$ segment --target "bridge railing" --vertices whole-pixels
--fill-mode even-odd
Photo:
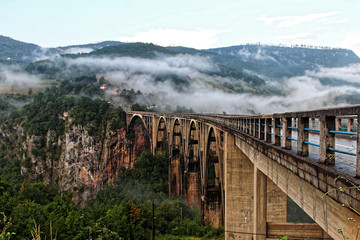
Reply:
[[[295,148],[297,154],[304,157],[309,156],[309,147],[317,149],[319,161],[324,164],[330,165],[334,165],[336,160],[340,158],[336,153],[352,156],[356,170],[356,176],[360,178],[360,156],[359,151],[360,147],[359,134],[359,120],[360,106],[347,107],[332,109],[325,109],[316,111],[298,112],[291,112],[279,114],[268,115],[250,116],[202,115],[200,118],[223,125],[246,134],[250,135],[268,143],[290,150]],[[340,148],[336,146],[336,138],[345,138],[347,143],[352,142],[351,145]],[[314,136],[318,136],[317,140]]]

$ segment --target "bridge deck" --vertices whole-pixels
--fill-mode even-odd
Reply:
[[[128,112],[129,120],[136,115],[142,118],[147,118],[144,124],[153,131],[158,130],[150,123],[154,118],[153,123],[162,118],[167,119],[178,119],[187,124],[190,132],[196,129],[189,123],[195,121],[212,126],[222,132],[235,136],[236,141],[240,141],[242,145],[241,149],[247,148],[245,145],[253,149],[246,154],[256,154],[264,156],[293,174],[313,188],[315,197],[315,190],[332,199],[338,204],[343,204],[353,211],[360,212],[360,146],[360,128],[359,124],[360,106],[349,107],[301,112],[294,112],[270,115],[248,116],[241,115],[201,114],[156,113],[144,112]],[[196,146],[204,143],[204,139],[193,139],[189,137],[189,143],[196,141]]]

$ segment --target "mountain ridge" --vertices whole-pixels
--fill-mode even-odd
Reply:
[[[30,59],[34,59],[38,53],[42,52],[42,48],[36,44],[28,43],[16,40],[10,37],[0,35],[0,64],[19,64],[26,63],[30,62]]]
[[[150,46],[158,52],[166,54],[185,54],[206,56],[212,58],[213,61],[220,65],[224,65],[235,70],[240,71],[254,72],[254,74],[262,75],[271,78],[277,78],[297,76],[303,75],[306,70],[316,70],[319,66],[328,67],[342,67],[351,64],[360,63],[360,59],[352,50],[339,48],[314,47],[310,47],[302,45],[296,45],[292,47],[284,46],[253,44],[243,44],[225,47],[202,49],[202,50],[193,48],[178,46],[172,47],[165,47],[143,43],[127,43],[116,41],[106,41],[95,43],[72,45],[53,48],[43,48],[35,44],[22,42],[8,37],[0,36],[0,63],[7,64],[27,64],[37,60],[41,54],[43,59],[55,54],[71,54],[71,49],[76,53],[80,53],[94,55],[110,55],[141,56],[142,49],[137,49],[134,44],[141,47],[145,46]],[[153,53],[149,53],[149,49],[145,47],[146,57],[154,57]],[[122,52],[116,52],[119,48],[116,46],[121,46]],[[132,49],[125,50],[126,46],[132,46]],[[129,52],[126,54],[121,54],[125,51]]]

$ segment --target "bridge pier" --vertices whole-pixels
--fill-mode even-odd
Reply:
[[[197,208],[201,209],[201,195],[200,191],[201,187],[200,159],[199,148],[200,148],[199,143],[199,136],[198,127],[195,122],[191,122],[189,126],[190,127],[189,132],[186,137],[186,145],[185,152],[186,150],[185,159],[185,174],[184,172],[185,181],[184,185],[185,201],[188,205],[197,207]]]
[[[182,186],[182,174],[183,170],[182,168],[184,160],[184,152],[182,135],[181,130],[181,124],[178,119],[172,122],[174,123],[170,126],[173,126],[172,130],[169,135],[170,136],[169,153],[169,172],[168,170],[169,176],[169,197],[175,194],[178,196],[182,196],[183,187]]]
[[[267,177],[262,172],[257,169],[256,165],[254,165],[254,221],[254,226],[253,230],[254,234],[254,239],[257,240],[265,240],[266,238],[266,224],[267,218],[266,220],[267,212]]]
[[[223,215],[224,217],[223,208],[224,208],[223,201],[224,197],[222,192],[223,188],[222,169],[223,169],[222,162],[223,164],[221,153],[223,152],[221,149],[222,144],[221,137],[222,133],[220,131],[216,131],[212,128],[208,126],[204,125],[201,132],[202,137],[201,138],[204,144],[202,144],[201,153],[203,161],[202,168],[202,193],[204,197],[202,199],[202,209],[204,222],[211,222],[213,227],[218,227],[223,225]]]
[[[225,239],[251,239],[254,226],[254,167],[251,162],[235,144],[235,137],[229,133],[225,133],[224,146],[224,169],[225,191]]]
[[[306,181],[305,179],[310,179],[320,185],[324,184],[313,177],[308,173],[296,168],[289,170],[277,162],[277,158],[272,159],[259,152],[240,138],[236,138],[236,145],[242,150],[243,154],[256,164],[259,170],[265,174],[284,193],[288,196],[301,208],[328,234],[335,239],[343,239],[343,235],[337,231],[341,227],[348,230],[344,231],[344,237],[356,236],[358,229],[355,227],[358,226],[348,219],[354,219],[358,225],[360,221],[360,217],[329,197],[337,192],[329,190],[328,195],[324,195],[322,191]],[[335,180],[323,175],[325,173],[319,173],[320,180],[333,182]],[[279,216],[276,211],[269,215],[267,211],[268,216],[277,216],[281,217],[281,212]],[[297,171],[302,172],[302,177],[296,175]],[[268,201],[267,208],[272,205]],[[268,223],[273,220],[267,219]],[[286,221],[275,221],[280,223]],[[286,232],[284,228],[282,232]]]

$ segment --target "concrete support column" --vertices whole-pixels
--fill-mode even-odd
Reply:
[[[310,118],[310,128],[313,129],[315,128],[315,118]]]
[[[253,119],[253,136],[256,137],[257,137],[257,132],[256,129],[257,131],[257,126],[256,125],[257,119]]]
[[[179,156],[175,158],[171,158],[170,156],[169,173],[169,196],[171,196],[175,194],[178,196],[181,196],[181,184],[182,186],[181,179],[181,167],[180,158]]]
[[[280,137],[281,132],[281,128],[279,127],[280,125],[280,118],[274,118],[274,125],[273,127],[274,131],[273,138],[273,142],[276,146],[280,146],[281,140],[281,135]]]
[[[307,143],[309,138],[309,132],[304,130],[305,128],[309,128],[309,118],[307,117],[299,117],[298,120],[298,133],[297,150],[297,154],[303,156],[308,156],[309,152],[309,148]],[[321,140],[321,135],[320,138]]]
[[[341,118],[336,118],[336,122],[335,129],[337,131],[341,131],[340,127],[341,129]]]
[[[256,132],[257,128],[256,123],[256,119],[253,119],[253,124],[252,122],[253,126],[252,125],[253,132],[253,136],[256,137],[257,135],[257,130]]]
[[[268,126],[272,124],[272,119],[270,118],[266,118],[265,121],[265,141],[269,143],[271,143],[272,135],[271,136],[272,131],[271,130],[271,126]]]
[[[155,117],[156,116],[153,116],[152,123],[153,123],[152,126],[152,139],[153,139],[152,154],[154,155],[156,154],[157,142],[157,121]]]
[[[265,174],[264,174],[258,169],[254,165],[254,231],[253,229],[254,235],[254,239],[257,240],[265,240],[266,238],[266,223],[267,215],[266,217],[267,207],[267,178]]]
[[[254,119],[250,119],[249,122],[249,129],[250,131],[249,133],[252,137],[253,135],[253,123]]]
[[[287,127],[292,127],[292,118],[283,118],[282,121],[282,148],[290,150],[292,147],[292,141],[289,139],[287,138],[292,138],[292,130]]]
[[[287,220],[287,195],[269,178],[267,178],[267,206],[266,211],[267,209],[266,217],[267,217],[266,221],[269,222],[285,223]]]
[[[260,140],[265,140],[265,119],[261,118],[260,121],[259,128]]]
[[[243,234],[246,233],[252,233],[254,228],[254,170],[254,166],[248,158],[235,144],[235,137],[229,133],[225,133],[224,142],[224,166],[225,214],[225,239],[252,239],[252,234]]]
[[[323,116],[319,118],[320,137],[319,135],[320,142],[319,157],[321,162],[325,164],[335,164],[335,152],[330,150],[329,148],[335,149],[335,134],[333,133],[329,133],[329,130],[335,130],[335,116]]]
[[[260,127],[260,119],[256,119],[255,124],[255,129],[256,135],[254,135],[258,138],[260,138],[260,130],[261,132]]]
[[[352,132],[352,131],[354,120],[353,118],[348,118],[348,122],[347,129],[348,132]]]
[[[244,132],[247,133],[248,133],[248,121],[250,120],[246,119],[243,121],[245,121],[244,128]]]

